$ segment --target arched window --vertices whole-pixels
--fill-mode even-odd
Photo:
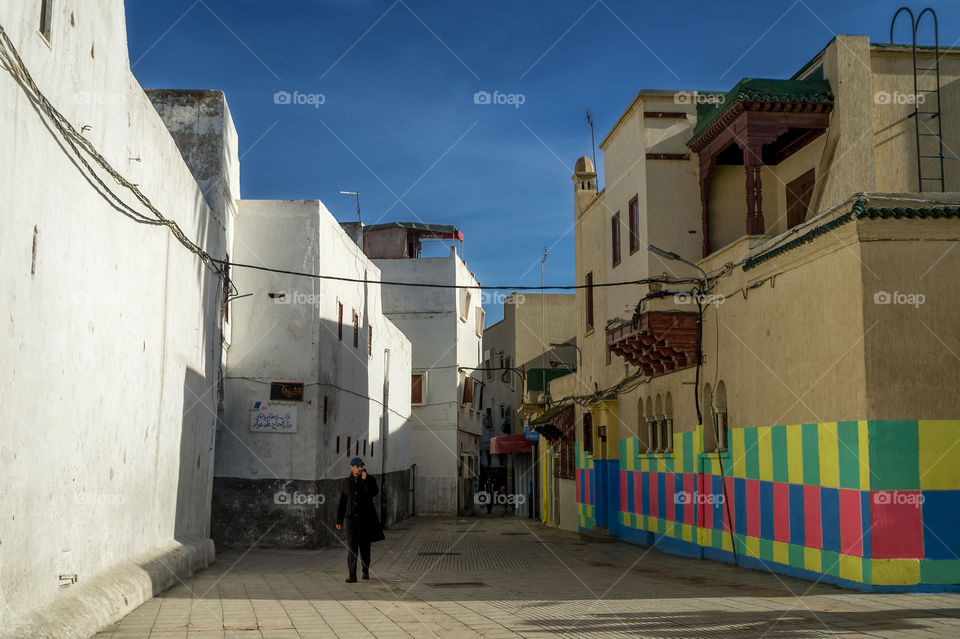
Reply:
[[[645,420],[647,427],[647,431],[648,435],[647,440],[647,453],[654,453],[657,449],[657,429],[655,428],[654,415],[654,405],[653,400],[649,395],[646,402]]]
[[[638,451],[644,452],[649,450],[649,433],[646,425],[644,401],[641,395],[637,401],[637,405],[636,430],[639,442]]]
[[[717,449],[717,440],[715,430],[715,425],[713,415],[713,394],[710,385],[706,384],[703,389],[701,408],[703,435],[703,452],[715,452]]]
[[[720,381],[717,385],[714,400],[714,418],[717,442],[717,451],[727,451],[729,446],[729,434],[726,391],[724,382]]]
[[[658,394],[655,400],[655,404],[653,414],[653,428],[656,435],[656,440],[657,446],[655,452],[660,453],[666,449],[667,444],[665,440],[662,426],[663,416],[663,404],[661,395]]]
[[[665,396],[664,407],[661,419],[661,439],[663,452],[672,452],[673,448],[673,426],[672,403],[672,396],[668,391]]]

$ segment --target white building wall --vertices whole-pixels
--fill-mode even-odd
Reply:
[[[241,297],[234,301],[231,309],[233,340],[228,356],[223,427],[218,434],[215,503],[215,540],[240,544],[252,530],[266,530],[278,512],[293,516],[289,524],[311,528],[304,537],[287,538],[286,523],[275,527],[278,538],[267,536],[267,541],[279,545],[314,546],[332,539],[332,502],[317,510],[292,513],[286,504],[273,503],[277,491],[315,490],[332,500],[333,482],[302,484],[346,477],[349,459],[358,454],[374,474],[408,470],[410,463],[410,341],[382,314],[380,285],[274,273],[235,266],[231,275]],[[379,281],[380,272],[319,201],[241,201],[236,225],[233,260],[241,264],[265,265],[291,271]],[[299,382],[305,385],[304,401],[298,404],[296,433],[250,432],[250,410],[255,402],[270,401],[270,381]],[[390,351],[387,467],[383,467],[382,431],[385,352]],[[257,520],[247,525],[230,504],[255,515]],[[359,315],[358,343],[354,347],[354,311]],[[342,340],[340,331],[338,303],[343,305]],[[370,324],[373,328],[373,344],[368,344]]]
[[[0,381],[0,420],[5,424],[0,442],[0,636],[44,636],[56,626],[58,636],[87,636],[214,558],[209,533],[209,505],[216,408],[217,368],[221,351],[219,326],[220,294],[217,276],[163,227],[138,224],[119,213],[95,190],[9,72],[0,72],[0,220],[0,265],[5,273],[0,290],[6,328],[0,335],[3,371]],[[224,210],[212,211],[160,117],[128,68],[123,0],[55,1],[50,43],[38,32],[40,3],[0,0],[0,23],[15,44],[41,91],[110,162],[211,255],[224,257],[230,217]],[[60,588],[58,575],[77,574],[78,583]],[[162,559],[170,570],[148,562]]]
[[[474,458],[473,467],[476,473],[481,416],[478,403],[476,409],[461,406],[464,374],[472,375],[480,360],[480,339],[476,330],[477,312],[481,305],[479,285],[452,247],[451,255],[441,258],[380,259],[374,260],[389,281],[473,286],[469,314],[465,322],[460,319],[465,289],[384,286],[383,302],[385,313],[410,340],[413,346],[413,372],[426,372],[427,386],[422,405],[413,405],[411,432],[411,460],[416,466],[416,509],[418,514],[435,513],[452,513],[472,507],[472,501],[465,500],[460,466],[464,455]]]

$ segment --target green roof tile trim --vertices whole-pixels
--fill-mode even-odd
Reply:
[[[547,424],[555,417],[565,409],[573,404],[567,403],[552,407],[530,422],[530,425]]]
[[[693,136],[687,144],[691,144],[714,122],[725,112],[739,102],[789,102],[816,103],[833,102],[833,96],[828,80],[790,80],[745,78],[739,82],[729,91],[722,95],[722,99],[714,102],[704,102],[697,105],[697,122]]]
[[[749,258],[744,262],[743,271],[749,270],[790,250],[812,241],[818,237],[854,219],[960,219],[960,208],[954,207],[920,208],[904,208],[866,207],[866,200],[859,200],[854,203],[851,211],[830,221],[815,227],[797,238],[757,255]]]

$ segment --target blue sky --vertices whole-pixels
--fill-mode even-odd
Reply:
[[[902,2],[821,1],[660,3],[589,0],[488,1],[475,3],[425,0],[171,0],[161,3],[133,0],[126,2],[130,62],[143,87],[219,89],[227,96],[240,137],[242,197],[253,199],[321,199],[340,221],[356,220],[354,200],[338,194],[342,190],[359,191],[364,223],[409,220],[455,225],[463,231],[466,263],[484,285],[539,285],[539,257],[546,246],[545,283],[557,285],[574,283],[571,170],[577,157],[590,154],[590,136],[583,109],[592,108],[598,144],[639,89],[728,89],[742,77],[788,77],[839,33],[868,35],[874,41],[888,42],[890,18]],[[960,40],[960,6],[936,1],[943,45]],[[499,92],[504,100],[523,104],[474,104],[478,91]],[[296,93],[303,104],[276,104],[277,92]],[[498,304],[486,304],[488,324],[503,316]],[[904,43],[910,34],[903,21],[896,40]]]

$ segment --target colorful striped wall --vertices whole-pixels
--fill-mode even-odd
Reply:
[[[639,455],[637,438],[620,440],[619,503],[610,533],[630,542],[658,546],[667,552],[716,559],[867,590],[954,590],[960,583],[960,421],[868,420],[732,429],[729,453],[702,454],[702,430],[675,434],[673,455]],[[597,496],[592,489],[593,459],[577,450],[577,497],[581,529],[590,530]]]

